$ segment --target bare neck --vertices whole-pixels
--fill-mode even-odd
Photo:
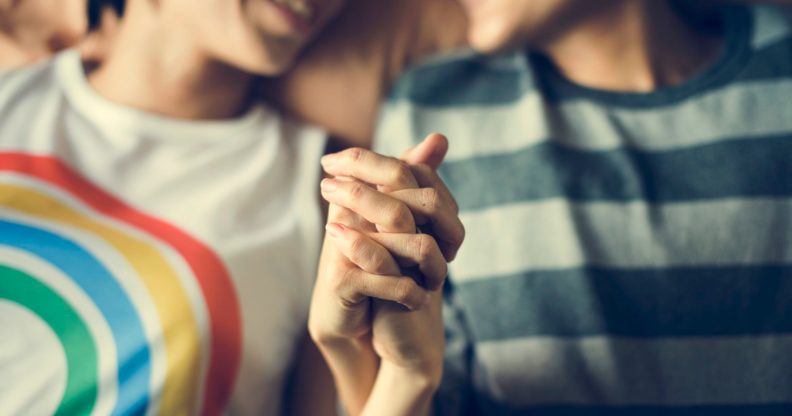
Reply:
[[[0,69],[5,68],[13,68],[27,63],[32,60],[33,57],[22,48],[9,36],[3,33],[0,33]]]
[[[134,2],[126,12],[106,59],[88,74],[88,81],[99,94],[112,101],[149,112],[175,118],[188,119],[222,119],[235,117],[244,112],[249,103],[249,90],[254,76],[210,58],[195,43],[178,20],[171,20],[168,15],[160,15],[149,2]]]
[[[0,21],[0,68],[11,68],[21,66],[47,57],[56,51],[59,39],[37,30],[26,27],[17,23]],[[68,44],[69,40],[63,40],[64,44]]]
[[[698,31],[674,11],[667,1],[643,0],[622,2],[621,6],[581,23],[567,35],[554,38],[541,47],[542,51],[549,56],[564,75],[574,82],[589,87],[618,91],[647,92],[663,87],[681,83],[711,62],[717,54],[721,41],[717,36]]]

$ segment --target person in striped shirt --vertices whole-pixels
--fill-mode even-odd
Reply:
[[[733,7],[720,9],[711,32],[688,26],[663,2],[609,2],[615,9],[585,15],[568,33],[493,56],[462,52],[421,64],[402,77],[387,102],[378,136],[380,150],[388,154],[401,137],[415,139],[428,131],[441,130],[452,139],[450,154],[440,171],[459,202],[468,237],[449,273],[453,288],[447,325],[452,331],[445,384],[437,404],[446,412],[560,414],[683,414],[792,414],[792,239],[792,45],[792,16],[787,9]],[[473,45],[486,51],[505,41],[485,29],[519,6],[501,10],[486,1],[468,8]],[[538,6],[523,5],[529,16]]]
[[[418,19],[408,38],[391,38],[394,45],[408,45],[409,53],[378,60],[380,72],[367,85],[367,64],[378,59],[361,53],[354,71],[359,87],[339,81],[326,89],[345,88],[347,106],[335,106],[327,124],[337,123],[339,134],[357,135],[365,146],[375,105],[359,96],[377,96],[405,65],[413,65],[388,94],[377,128],[375,150],[392,155],[434,130],[448,134],[451,149],[439,172],[458,201],[468,238],[451,266],[446,295],[446,366],[435,409],[443,414],[632,415],[779,415],[792,413],[792,148],[792,13],[788,7],[716,5],[701,15],[682,9],[689,4],[664,1],[484,0],[461,2],[468,25],[458,21],[452,4],[444,14],[427,5],[435,25]],[[319,85],[309,79],[286,86],[294,109],[317,121],[328,115],[301,102],[301,89]],[[423,60],[425,50],[447,49],[466,37],[471,47]],[[322,51],[307,56],[309,63],[321,59]],[[347,56],[337,48],[332,53],[341,61]]]

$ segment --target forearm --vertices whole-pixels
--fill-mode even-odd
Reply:
[[[397,416],[430,415],[432,399],[437,387],[438,379],[400,368],[383,360],[379,370],[374,387],[362,413],[365,416]]]
[[[291,375],[284,400],[285,410],[284,414],[295,416],[337,416],[337,395],[334,389],[334,384],[331,374],[315,344],[306,333],[301,343],[298,356]]]
[[[368,340],[332,339],[326,339],[319,342],[319,348],[327,363],[332,373],[338,394],[345,411],[350,415],[357,415],[361,413],[368,400],[375,385],[379,368],[379,358],[372,348]]]

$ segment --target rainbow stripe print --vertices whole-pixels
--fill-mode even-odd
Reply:
[[[239,367],[241,348],[241,318],[237,295],[225,266],[211,249],[171,224],[145,214],[84,179],[70,167],[53,157],[0,151],[0,335],[0,413],[22,409],[23,413],[68,415],[85,414],[187,414],[220,415],[230,397]]]

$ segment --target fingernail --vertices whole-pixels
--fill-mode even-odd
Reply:
[[[335,238],[340,237],[340,236],[344,231],[344,227],[341,225],[337,223],[327,223],[326,228],[327,232],[333,237]]]
[[[326,193],[330,193],[336,190],[338,186],[337,181],[336,181],[332,179],[323,179],[320,185],[322,190],[322,191]]]
[[[323,167],[327,167],[331,166],[336,163],[337,159],[337,155],[333,154],[323,156],[320,160],[320,162]]]

